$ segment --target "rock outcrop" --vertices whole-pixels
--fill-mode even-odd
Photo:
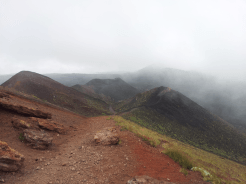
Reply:
[[[24,106],[19,105],[15,105],[1,101],[0,102],[0,107],[7,110],[12,111],[16,113],[21,114],[27,116],[42,118],[47,119],[51,119],[51,115],[50,113],[46,113],[39,110],[34,110]]]
[[[11,122],[12,122],[13,127],[14,127],[18,129],[35,129],[37,130],[44,129],[57,132],[61,134],[65,134],[66,132],[66,128],[62,125],[49,119],[43,119],[39,118],[31,117],[26,120],[18,119],[20,118],[13,117]]]
[[[37,149],[47,149],[52,143],[53,138],[46,132],[43,130],[40,131],[36,130],[26,129],[23,131],[25,140],[32,148]]]
[[[13,117],[11,123],[12,121],[12,124],[15,128],[20,129],[20,128],[27,129],[31,127],[31,126],[32,125],[27,122],[23,120]]]
[[[148,176],[135,176],[133,179],[128,181],[127,184],[173,184],[175,183],[164,181],[160,181],[155,179]]]
[[[24,157],[24,156],[19,153],[8,146],[9,145],[5,142],[0,141],[0,171],[10,172],[17,171],[20,169],[23,164],[25,158]]]
[[[37,119],[39,127],[43,129],[46,129],[51,131],[55,131],[61,134],[65,134],[66,132],[66,131],[63,125],[57,123],[53,121],[42,119]]]
[[[109,128],[104,128],[104,129],[96,133],[96,136],[95,134],[94,139],[97,144],[108,145],[113,145],[118,143],[119,141],[119,135],[118,135],[115,127],[109,127],[111,128],[107,127]]]
[[[9,98],[9,95],[8,94],[4,92],[0,92],[0,98],[4,98],[5,96],[5,98]]]

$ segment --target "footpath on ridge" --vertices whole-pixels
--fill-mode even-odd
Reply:
[[[180,172],[181,167],[167,156],[161,153],[161,148],[154,148],[147,144],[132,133],[128,131],[120,131],[120,127],[116,128],[120,138],[121,143],[117,145],[106,146],[95,143],[94,136],[97,132],[107,127],[115,127],[115,123],[113,119],[109,119],[108,116],[104,116],[88,118],[65,111],[46,106],[42,104],[18,97],[11,96],[8,102],[16,105],[21,104],[28,108],[48,112],[52,114],[52,120],[58,122],[68,129],[67,134],[63,135],[56,132],[50,132],[53,137],[52,146],[45,150],[32,149],[24,143],[19,140],[19,130],[14,129],[11,123],[12,116],[25,120],[28,118],[5,109],[0,109],[0,141],[7,142],[9,146],[25,156],[24,166],[18,172],[6,172],[0,171],[0,178],[4,183],[19,184],[56,184],[99,183],[125,184],[134,177],[145,175],[164,182],[161,183],[207,183],[203,181],[200,173],[189,171],[188,177]]]

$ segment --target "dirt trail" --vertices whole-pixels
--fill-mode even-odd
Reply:
[[[17,184],[49,184],[47,183],[58,184],[97,183],[99,184],[104,183],[124,184],[136,175],[147,175],[154,178],[177,183],[203,183],[200,173],[190,172],[187,177],[179,172],[180,166],[171,159],[160,152],[161,150],[151,147],[130,132],[126,131],[121,131],[117,128],[122,143],[120,145],[108,146],[96,145],[93,138],[96,132],[106,127],[110,127],[115,126],[115,122],[111,119],[109,120],[107,116],[99,117],[87,118],[64,111],[50,108],[37,103],[18,98],[15,102],[20,101],[27,106],[37,109],[52,113],[52,119],[62,124],[68,128],[68,134],[64,135],[60,135],[56,133],[50,132],[53,137],[53,146],[46,150],[34,150],[27,146],[18,139],[20,131],[13,128],[11,124],[11,117],[15,116],[24,120],[28,117],[23,117],[17,114],[0,109],[0,140],[8,143],[13,148],[25,156],[24,166],[20,171],[11,173],[0,172],[0,177],[5,180],[5,183]]]

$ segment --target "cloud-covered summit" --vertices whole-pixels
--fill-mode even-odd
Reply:
[[[199,1],[188,0],[162,1],[158,0],[152,1],[112,1],[108,0],[104,1],[95,0],[89,1],[65,1],[51,0],[37,1],[25,0],[21,1],[15,0],[1,0],[0,5],[0,74],[16,73],[22,70],[28,70],[43,73],[90,73],[114,71],[136,71],[154,62],[163,63],[169,67],[187,70],[199,70],[227,77],[240,78],[244,77],[245,70],[246,24],[246,2],[242,0],[230,1],[215,0]]]

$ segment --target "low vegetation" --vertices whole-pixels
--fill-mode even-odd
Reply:
[[[236,161],[240,163],[246,164],[246,148],[245,143],[246,137],[235,132],[230,126],[224,125],[219,122],[213,122],[207,125],[207,130],[203,130],[201,129],[183,125],[176,121],[168,119],[163,115],[151,109],[144,107],[135,109],[128,113],[121,116],[126,119],[134,122],[139,125],[143,126],[154,131],[164,135],[167,135],[184,143],[186,143],[213,153],[232,160]]]
[[[25,139],[24,135],[22,134],[24,133],[20,133],[19,138],[19,139],[22,143]]]
[[[246,170],[246,166],[242,165],[230,160],[223,158],[219,156],[203,150],[190,145],[186,143],[181,142],[166,135],[160,134],[156,132],[141,126],[129,120],[127,120],[119,116],[115,116],[114,119],[117,123],[115,124],[121,126],[121,130],[128,130],[134,133],[139,136],[140,135],[143,137],[148,137],[149,139],[144,140],[150,143],[152,142],[148,140],[152,140],[153,146],[162,146],[163,150],[163,153],[168,153],[168,151],[175,150],[180,153],[182,157],[186,157],[192,164],[193,167],[192,170],[201,172],[204,178],[204,181],[210,181],[215,184],[224,183],[229,183],[233,184],[242,183],[246,183],[246,176],[245,172]],[[181,172],[186,173],[184,169],[182,169]]]
[[[136,95],[135,97],[117,103],[113,105],[115,111],[121,114],[125,119],[133,121],[138,124],[164,135],[166,135],[183,142],[235,161],[246,165],[246,136],[240,133],[226,122],[217,116],[212,114],[208,111],[180,93],[165,87],[159,87]]]
[[[181,168],[180,172],[184,174],[186,177],[188,175],[188,171],[184,168]]]
[[[157,132],[150,131],[146,128],[140,126],[130,121],[128,121],[119,116],[117,116],[113,118],[117,123],[117,125],[120,125],[122,131],[127,130],[128,130],[134,133],[139,137],[143,139],[142,140],[146,141],[146,142],[154,147],[157,147],[161,142],[159,138],[160,138]]]
[[[180,164],[181,167],[185,169],[189,169],[190,170],[193,166],[193,165],[190,160],[179,151],[177,150],[169,150],[165,152],[163,152],[171,158],[176,162]]]

